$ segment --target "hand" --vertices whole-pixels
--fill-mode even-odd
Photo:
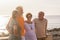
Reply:
[[[18,34],[17,30],[14,30],[14,35],[18,36]]]
[[[21,36],[22,40],[25,40],[25,37],[23,36]]]
[[[11,34],[13,33],[9,30],[7,31]]]
[[[17,30],[17,26],[15,25],[13,26],[14,30]]]

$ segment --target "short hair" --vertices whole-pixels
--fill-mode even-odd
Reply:
[[[32,14],[31,13],[27,13],[26,16],[27,19],[28,15],[31,15],[32,18]]]
[[[43,14],[44,16],[44,12],[42,11],[40,11],[38,15],[39,15]]]
[[[19,9],[23,9],[23,7],[21,6],[17,6],[16,9],[18,10]]]

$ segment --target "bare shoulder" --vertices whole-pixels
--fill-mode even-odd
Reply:
[[[45,18],[44,19],[47,23],[48,20]]]
[[[26,20],[23,22],[28,22]]]
[[[39,18],[35,18],[35,19],[32,20],[34,21],[39,20],[37,19]]]

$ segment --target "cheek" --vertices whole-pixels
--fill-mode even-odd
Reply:
[[[39,18],[41,19],[44,18],[40,16]]]
[[[43,16],[38,16],[41,18],[43,18]]]
[[[19,13],[23,12],[19,10],[18,13]]]
[[[31,20],[31,18],[28,18],[28,20]]]

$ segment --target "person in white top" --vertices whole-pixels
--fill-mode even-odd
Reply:
[[[31,21],[32,17],[32,14],[31,13],[27,13],[26,17],[27,19],[24,24],[25,24],[25,32],[26,30],[25,35],[25,40],[37,40],[35,32],[35,26],[33,21]]]

